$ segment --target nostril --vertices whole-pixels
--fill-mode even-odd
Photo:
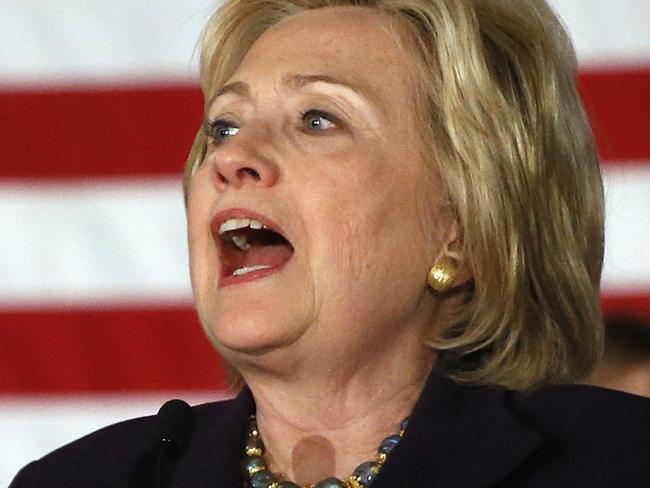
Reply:
[[[239,171],[241,174],[241,176],[247,175],[252,177],[255,181],[260,181],[261,177],[259,173],[255,170],[251,168],[247,167],[243,168],[242,167]]]
[[[226,172],[216,171],[216,177],[221,184],[227,184],[232,183],[238,180],[241,182],[246,179],[251,178],[257,182],[261,181],[261,176],[259,172],[253,169],[248,167],[236,169],[234,176]]]

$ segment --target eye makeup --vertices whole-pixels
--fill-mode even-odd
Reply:
[[[208,139],[210,145],[220,145],[228,139],[236,135],[239,130],[239,124],[223,118],[219,118],[215,120],[205,120],[203,123],[203,130]]]
[[[299,127],[301,130],[314,135],[319,135],[341,128],[343,125],[338,117],[326,111],[318,109],[310,109],[299,113],[300,118]]]
[[[267,98],[255,103],[248,99],[230,100],[225,104],[214,101],[222,107],[211,107],[212,116],[203,123],[204,131],[212,146],[218,146],[237,134],[240,128],[257,116],[256,112],[262,108],[268,115],[268,120],[272,121],[275,116],[278,124],[286,128],[293,127],[305,135],[323,137],[343,134],[343,129],[352,134],[357,130],[365,131],[374,129],[379,123],[375,109],[361,97],[347,89],[324,82],[316,82],[300,89],[284,94],[280,93],[271,98]]]

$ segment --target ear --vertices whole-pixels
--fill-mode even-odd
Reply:
[[[441,252],[438,259],[448,258],[454,261],[457,266],[457,274],[454,283],[453,288],[465,285],[473,279],[473,275],[466,256],[464,242],[457,217],[453,216],[450,220],[447,234],[442,243]]]

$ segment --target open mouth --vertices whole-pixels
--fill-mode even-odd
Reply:
[[[294,249],[290,242],[277,230],[272,229],[260,220],[252,218],[229,218],[219,223],[217,228],[213,227],[213,234],[218,243],[221,265],[221,281],[231,282],[248,281],[255,278],[265,276],[283,267],[292,257]]]

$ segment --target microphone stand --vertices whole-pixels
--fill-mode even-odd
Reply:
[[[156,460],[155,471],[155,479],[154,488],[164,488],[166,479],[165,472],[166,460],[169,454],[172,453],[174,447],[170,439],[161,439],[159,446]]]
[[[176,399],[167,402],[161,407],[157,415],[157,438],[159,439],[158,448],[155,465],[154,480],[154,488],[164,488],[166,485],[166,468],[171,455],[178,457],[183,453],[189,443],[189,438],[191,434],[193,413],[191,408],[186,402]]]

